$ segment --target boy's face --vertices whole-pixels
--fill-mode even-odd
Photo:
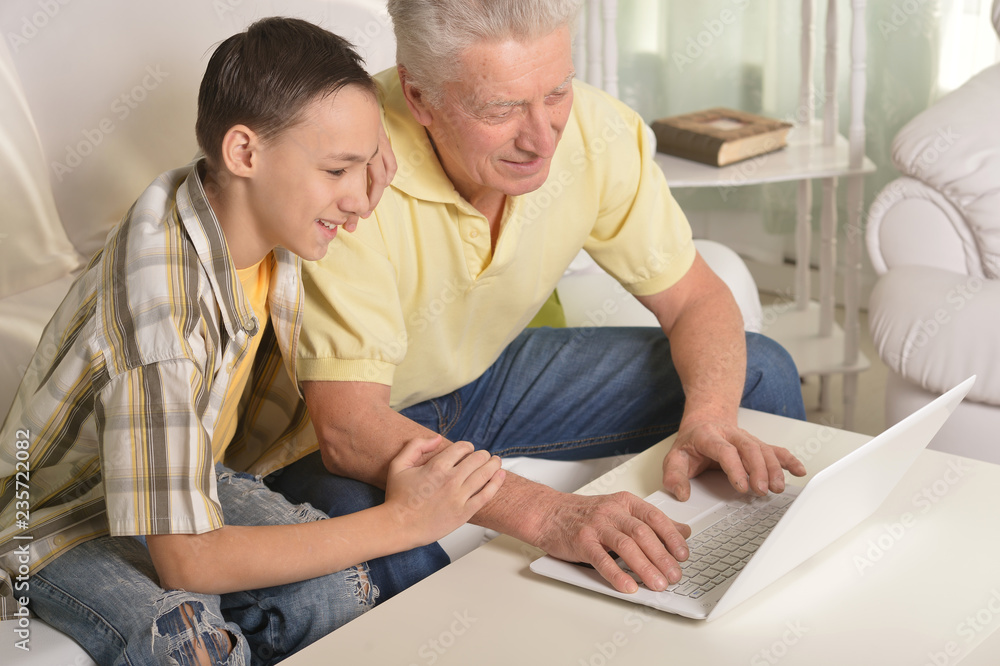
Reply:
[[[264,144],[256,155],[258,174],[252,194],[252,208],[258,230],[271,245],[279,245],[307,260],[318,260],[324,256],[339,227],[354,232],[360,214],[369,211],[367,165],[377,154],[380,120],[376,99],[360,86],[348,85],[332,95],[314,100],[304,109],[299,122]]]

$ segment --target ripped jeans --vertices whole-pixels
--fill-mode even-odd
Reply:
[[[210,595],[162,589],[144,542],[141,538],[104,536],[75,546],[32,576],[30,606],[37,615],[81,644],[99,664],[131,665],[166,664],[186,666],[195,663],[195,644],[202,644],[215,665],[273,664],[315,641],[371,608],[380,594],[366,564],[298,583],[221,595]],[[250,475],[233,472],[220,465],[216,467],[218,493],[226,524],[248,526],[302,523],[327,517],[309,505],[293,505]]]

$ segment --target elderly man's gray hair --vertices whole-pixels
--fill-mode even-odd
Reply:
[[[480,41],[497,41],[512,38],[520,40],[547,35],[565,25],[573,30],[582,0],[388,0],[388,11],[392,18],[397,45],[397,62],[405,67],[412,84],[422,92],[426,101],[433,106],[439,106],[443,95],[442,84],[455,80],[459,53]]]

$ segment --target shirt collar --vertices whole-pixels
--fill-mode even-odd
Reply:
[[[178,217],[199,256],[199,260],[205,268],[220,308],[222,319],[228,334],[233,337],[242,332],[251,335],[256,334],[258,326],[249,305],[243,295],[231,256],[226,243],[223,231],[208,201],[199,170],[205,164],[202,158],[187,167],[189,172],[179,186],[176,197]]]

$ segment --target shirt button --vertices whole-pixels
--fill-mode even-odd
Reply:
[[[477,238],[479,236],[479,232],[474,229],[469,232],[469,237],[473,239]]]

